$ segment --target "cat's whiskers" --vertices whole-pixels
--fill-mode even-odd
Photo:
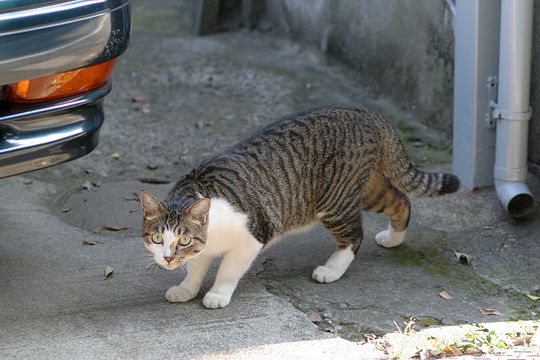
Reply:
[[[159,266],[152,257],[147,257],[145,258],[140,260],[139,265],[140,266],[138,271],[137,272],[138,275],[142,275],[144,273],[151,273],[155,271],[158,266],[159,268]]]

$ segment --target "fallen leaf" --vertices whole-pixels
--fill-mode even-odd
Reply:
[[[312,322],[316,324],[319,324],[322,320],[322,318],[320,314],[315,312],[311,312],[308,316],[308,319]]]
[[[128,213],[134,213],[140,211],[137,209],[133,209],[128,211],[130,212]]]
[[[143,105],[141,109],[141,112],[145,114],[147,114],[151,112],[151,110],[149,106],[150,105]]]
[[[513,346],[518,346],[525,345],[532,337],[532,335],[526,335],[519,337],[511,338],[511,342]]]
[[[535,301],[540,300],[540,296],[538,296],[527,294],[527,297],[533,301]]]
[[[94,186],[91,182],[87,180],[87,181],[84,182],[83,187],[85,189],[88,191],[91,191],[94,187]]]
[[[115,232],[122,231],[129,229],[129,227],[119,226],[99,226],[101,227],[97,227],[96,230],[101,231],[101,230],[106,231],[111,231]]]
[[[92,170],[88,169],[86,169],[83,171],[87,174],[92,174]]]
[[[134,192],[132,192],[129,197],[124,197],[124,200],[127,201],[135,201],[140,202],[139,196],[138,193]]]
[[[119,153],[117,152],[115,152],[111,154],[110,157],[114,160],[119,160],[121,157]]]
[[[24,185],[29,185],[33,183],[33,180],[31,179],[25,179],[23,182]]]
[[[469,355],[477,354],[481,352],[481,349],[474,347],[472,348],[467,348],[464,353],[464,354]]]
[[[66,213],[72,210],[70,209],[72,208],[67,207],[65,208],[64,208],[60,210],[62,213]]]
[[[83,240],[83,245],[96,245],[96,242],[91,240]]]
[[[453,298],[452,296],[445,291],[441,291],[440,293],[439,291],[439,296],[440,296],[445,299],[450,300],[454,299]]]
[[[152,170],[154,170],[158,169],[159,166],[156,164],[148,164],[146,165],[147,169]]]
[[[138,179],[141,183],[154,184],[168,184],[172,181],[166,179],[152,178],[140,178]]]
[[[496,309],[492,308],[488,308],[480,307],[480,312],[485,315],[493,315],[500,316],[503,314]]]
[[[450,345],[449,345],[445,347],[444,352],[447,354],[445,355],[454,356],[458,356],[463,355],[462,351],[457,348],[457,347]]]
[[[104,278],[107,279],[111,277],[113,273],[114,269],[111,266],[107,265],[104,270]]]
[[[204,125],[204,121],[200,120],[198,121],[197,121],[195,125],[197,129],[199,129],[203,128],[205,124]]]
[[[140,102],[144,101],[145,97],[142,95],[137,95],[132,97],[132,102]]]
[[[432,355],[431,350],[427,349],[423,349],[425,350],[420,350],[417,354],[417,356],[421,359],[419,360],[424,360],[429,359]]]
[[[459,252],[454,250],[454,252],[458,260],[463,263],[467,265],[470,265],[472,260],[472,257],[469,255],[468,254]]]

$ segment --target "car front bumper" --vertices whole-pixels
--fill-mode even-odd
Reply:
[[[34,0],[0,0],[0,178],[43,168],[80,157],[90,152],[97,146],[99,131],[104,119],[103,108],[103,98],[111,89],[110,82],[100,88],[82,94],[59,100],[30,104],[16,104],[3,101],[5,85],[17,82],[95,65],[118,57],[127,49],[131,31],[130,0]]]
[[[111,86],[109,83],[97,90],[59,101],[51,102],[45,106],[41,104],[37,107],[11,108],[9,112],[0,113],[0,178],[6,177],[51,166],[83,156],[90,152],[97,146],[99,130],[104,120],[103,107],[103,97],[111,90]]]

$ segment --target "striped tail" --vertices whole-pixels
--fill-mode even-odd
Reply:
[[[434,196],[456,192],[460,186],[460,181],[458,177],[452,174],[446,173],[435,173],[425,172],[417,169],[411,164],[401,141],[398,135],[392,127],[388,123],[388,137],[386,140],[386,146],[383,152],[384,154],[383,164],[385,174],[393,185],[401,191],[413,196],[423,196],[425,197]]]

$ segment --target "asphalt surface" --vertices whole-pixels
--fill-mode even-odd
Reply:
[[[396,329],[395,325],[415,316],[419,328],[487,322],[539,319],[540,305],[525,295],[540,295],[540,219],[536,215],[524,222],[511,221],[500,207],[492,189],[465,191],[436,199],[413,199],[413,214],[406,242],[395,250],[376,247],[373,236],[387,225],[384,216],[365,214],[365,240],[356,259],[340,282],[319,285],[311,280],[311,272],[333,252],[333,240],[319,227],[306,234],[291,236],[262,254],[240,284],[228,308],[211,311],[201,306],[202,294],[210,287],[215,265],[196,300],[183,304],[167,304],[164,295],[167,288],[180,282],[183,271],[170,272],[147,266],[149,257],[139,236],[140,210],[133,194],[145,188],[164,196],[177,178],[208,155],[219,152],[258,127],[291,112],[327,104],[354,104],[380,110],[400,131],[416,164],[427,168],[449,170],[447,140],[415,123],[412,117],[360,83],[346,69],[318,52],[271,33],[238,31],[198,37],[189,34],[190,17],[181,1],[168,0],[153,4],[134,1],[134,29],[130,49],[120,60],[114,76],[114,87],[106,102],[106,119],[98,149],[82,159],[45,170],[0,181],[0,359],[53,358],[148,359],[169,358],[322,358],[326,359],[383,358],[383,354],[368,345],[358,345],[365,333],[382,334]],[[473,259],[469,265],[460,262],[454,251],[465,253]],[[540,194],[540,183],[531,177],[530,185],[537,198]],[[480,308],[496,308],[501,315],[482,315]],[[316,325],[307,318],[319,313],[322,321]],[[450,301],[438,295],[443,289],[454,298]],[[114,270],[108,278],[103,275],[107,266]]]

